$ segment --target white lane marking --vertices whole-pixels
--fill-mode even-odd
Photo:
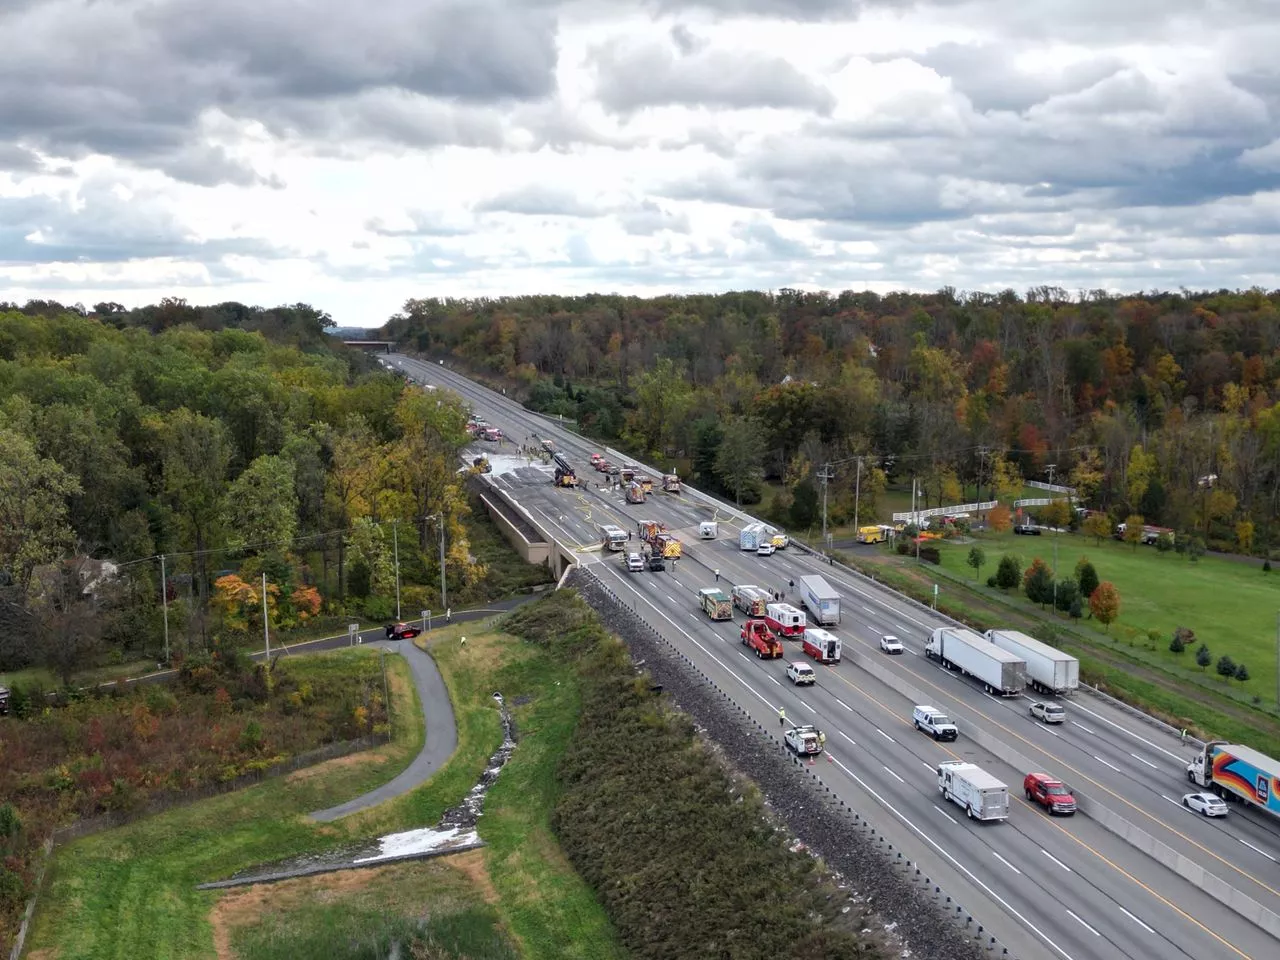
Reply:
[[[1042,724],[1037,725],[1048,733],[1056,737],[1060,737],[1060,735],[1046,725]]]
[[[1147,760],[1136,754],[1131,752],[1130,756],[1153,769],[1159,769],[1157,765]]]
[[[1259,848],[1251,843],[1242,839],[1243,838],[1236,837],[1237,840],[1254,851],[1274,862],[1279,862],[1276,857]]]
[[[816,715],[816,710],[815,710],[807,704],[803,702],[799,702],[799,706],[804,709],[811,713],[815,713]]]
[[[1020,876],[1022,872],[1019,869],[1008,861],[998,853],[993,850],[992,854],[1006,866]]]
[[[1070,916],[1096,936],[1100,936],[1099,932],[1072,911],[1069,908],[1066,912]]]
[[[1149,926],[1122,906],[1117,908],[1133,921],[1143,928],[1149,933],[1154,935],[1155,931]]]
[[[911,655],[919,655],[914,651],[909,649],[904,646],[904,652],[905,652]]]
[[[1096,735],[1096,732],[1082,724],[1076,721],[1072,720],[1071,723],[1076,726],[1083,730],[1087,733],[1091,735]]]
[[[921,760],[922,764],[932,773],[936,773],[934,766],[925,761]]]
[[[748,657],[744,654],[737,650],[738,655],[743,659],[749,663],[751,662],[751,658]]]
[[[771,676],[767,677],[770,681],[775,683],[776,685],[781,686],[781,683],[775,678]]]
[[[883,769],[896,779],[901,783],[905,784],[905,780],[899,775],[891,769],[886,766],[882,765]]]
[[[875,610],[869,606],[864,604],[863,609],[868,613],[874,616],[877,615]]]
[[[851,744],[855,746],[857,745],[855,741],[850,737],[842,731],[837,731],[837,734],[843,737]]]
[[[836,701],[838,703],[848,711],[853,712],[853,708],[849,707],[849,705],[844,702],[838,698],[834,698]]]
[[[990,694],[983,692],[982,695],[987,698],[999,704],[1002,701],[1000,699]]]
[[[673,606],[677,605],[677,601],[672,597],[670,595],[666,595],[666,597]]]
[[[1108,767],[1117,772],[1122,772],[1118,767],[1111,763],[1098,756],[1094,755],[1094,759]]]
[[[955,820],[949,815],[939,807],[935,804],[933,805],[934,809],[951,822],[958,825],[956,820]]]
[[[877,727],[876,732],[886,739],[890,741],[895,743],[897,742],[894,738]]]
[[[908,628],[905,627],[899,624],[897,625],[896,625],[899,630],[903,632],[908,632]]]
[[[1142,737],[1125,727],[1077,703],[1074,707],[1093,716],[1097,719],[1130,736],[1154,749],[1158,750],[1181,764],[1185,762],[1185,758],[1166,749]]]
[[[1070,868],[1055,857],[1042,848],[1041,853],[1063,869],[1065,872],[1072,872]]]

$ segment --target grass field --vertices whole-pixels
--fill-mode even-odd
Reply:
[[[296,960],[300,958],[341,956],[349,960],[386,960],[399,944],[401,957],[516,959],[519,955],[493,904],[497,897],[485,877],[481,852],[474,851],[447,858],[405,863],[382,868],[288,881],[265,888],[250,888],[225,895],[214,910],[214,940],[220,954],[232,953],[241,960]],[[424,918],[423,903],[430,903],[430,912]]]
[[[332,824],[314,824],[304,815],[361,793],[397,774],[422,745],[421,714],[406,666],[392,657],[392,698],[397,710],[392,743],[380,749],[330,762],[263,785],[175,810],[126,827],[83,839],[59,851],[28,943],[35,957],[62,959],[159,955],[175,959],[216,957],[212,914],[220,895],[194,890],[195,883],[231,875],[235,870],[387,831],[429,825],[470,789],[500,741],[500,724],[491,693],[500,688],[511,698],[531,698],[515,709],[519,724],[529,728],[494,790],[479,832],[493,844],[484,850],[485,874],[500,894],[492,909],[527,957],[609,956],[614,934],[592,894],[568,866],[551,836],[548,820],[555,760],[576,719],[576,694],[569,668],[509,639],[469,634],[466,649],[456,639],[471,624],[433,632],[431,642],[457,712],[460,744],[450,762],[422,787],[407,796]],[[326,937],[334,932],[325,911],[302,910],[289,919],[301,936]],[[240,934],[256,956],[272,957],[270,938],[247,930]],[[358,903],[346,915],[372,938],[385,928],[360,926]],[[485,928],[482,912],[471,927]],[[580,952],[594,942],[594,953]]]
[[[1058,540],[1058,568],[1062,578],[1071,578],[1079,557],[1088,556],[1102,580],[1113,581],[1121,594],[1121,614],[1109,634],[1148,648],[1147,658],[1166,668],[1201,673],[1194,660],[1194,649],[1177,656],[1167,650],[1174,628],[1188,626],[1210,650],[1215,661],[1223,653],[1248,666],[1251,678],[1243,684],[1229,683],[1269,702],[1275,698],[1277,613],[1280,609],[1280,575],[1263,574],[1255,565],[1209,556],[1194,563],[1173,553],[1160,554],[1151,547],[1137,547],[1107,539],[1098,544],[1093,538],[1072,534],[1024,537],[1007,534],[981,534],[976,538],[989,558],[979,582],[994,574],[1001,555],[1012,552],[1022,558],[1024,569],[1036,556],[1053,566],[1054,540]],[[944,568],[972,580],[974,571],[965,564],[970,546],[946,544],[940,549]],[[1148,631],[1157,631],[1161,639],[1157,642],[1148,638]],[[1101,629],[1096,622],[1084,621],[1081,626]],[[1227,685],[1209,666],[1215,681]]]

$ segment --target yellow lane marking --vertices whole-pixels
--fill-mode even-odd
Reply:
[[[835,678],[860,694],[865,698],[875,703],[897,722],[905,725],[914,731],[914,725],[876,698],[863,690],[836,670],[833,665],[827,665],[829,675]],[[960,756],[939,741],[933,741],[937,746],[957,761],[962,760]]]
[[[1153,897],[1208,934],[1245,960],[1252,960],[1251,957],[1236,947],[1213,930],[1200,922],[1139,879],[1132,875],[1088,844],[1051,819],[1043,818],[1051,826],[1065,835],[1132,882],[1142,888]]]

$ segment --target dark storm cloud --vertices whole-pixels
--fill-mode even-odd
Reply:
[[[598,97],[607,110],[626,114],[645,107],[671,105],[740,108],[772,107],[805,109],[822,113],[830,111],[835,101],[830,91],[807,78],[785,59],[723,48],[692,47],[687,36],[675,45],[615,39],[594,49],[591,58],[596,71]]]
[[[74,158],[96,151],[164,170],[172,176],[199,184],[264,182],[257,172],[215,149],[202,156],[191,149],[202,114],[215,108],[239,120],[261,120],[275,129],[301,129],[314,136],[359,136],[426,146],[457,139],[469,145],[489,145],[496,122],[483,117],[483,105],[535,100],[554,93],[557,56],[554,12],[511,0],[384,0],[355,6],[344,0],[219,0],[215,4],[193,0],[106,0],[94,3],[47,1],[0,5],[0,34],[22,40],[8,45],[0,66],[0,141]],[[481,113],[475,120],[462,116],[468,106]],[[360,118],[350,116],[353,102],[361,103]]]

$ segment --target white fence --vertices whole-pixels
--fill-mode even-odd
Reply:
[[[998,501],[989,501],[985,502],[954,505],[903,512],[895,512],[892,516],[893,521],[910,521],[916,518],[922,519],[937,516],[949,516],[990,510],[998,506]]]
[[[1076,496],[1077,491],[1072,487],[1053,484],[1040,481],[1028,480],[1024,484],[1029,487],[1067,495],[1072,497]]]

